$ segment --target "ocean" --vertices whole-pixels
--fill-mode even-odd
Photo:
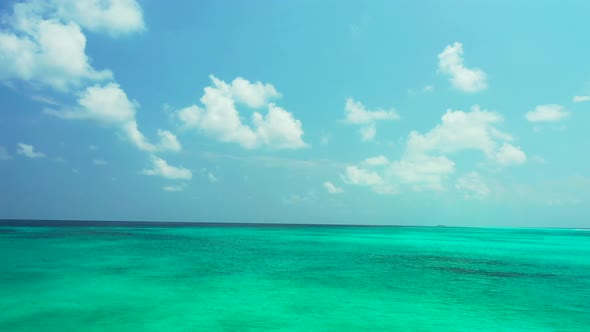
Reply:
[[[373,331],[590,331],[590,231],[570,229],[502,229],[492,228],[256,225],[91,223],[70,222],[54,228],[50,222],[35,223],[33,227],[24,227],[18,222],[9,222],[0,227],[0,331]]]

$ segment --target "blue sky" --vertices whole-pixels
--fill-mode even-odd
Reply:
[[[0,6],[0,218],[327,223],[496,226],[590,227],[590,135],[590,85],[589,2],[580,1],[541,1],[537,3],[505,1],[349,1],[209,1],[165,3],[158,1],[113,0],[95,1],[56,0],[52,1],[3,1]]]

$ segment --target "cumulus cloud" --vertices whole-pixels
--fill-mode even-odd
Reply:
[[[188,169],[181,167],[177,167],[169,165],[166,161],[156,156],[153,155],[151,156],[152,168],[143,170],[142,173],[146,175],[155,176],[160,176],[168,179],[181,180],[190,180],[192,177],[192,172]]]
[[[360,133],[362,141],[368,141],[374,139],[376,132],[376,123],[379,121],[385,121],[398,120],[401,118],[394,109],[386,111],[381,109],[375,110],[369,110],[360,102],[356,101],[351,98],[347,98],[345,105],[345,110],[346,116],[344,121],[351,124],[360,125]]]
[[[526,161],[526,156],[524,152],[520,148],[516,147],[509,143],[504,143],[498,150],[495,157],[496,160],[499,164],[504,166],[521,164]]]
[[[104,32],[114,36],[124,35],[141,31],[145,29],[142,9],[136,0],[55,0],[57,7],[57,15],[65,20],[70,20],[78,23],[84,28],[94,32]]]
[[[323,183],[323,186],[326,191],[331,194],[337,194],[342,193],[344,192],[343,188],[338,187],[336,186],[332,183],[328,181],[327,181]]]
[[[135,0],[62,0],[50,1],[32,0],[14,4],[12,13],[5,18],[5,29],[0,30],[0,81],[21,80],[63,91],[78,87],[85,82],[112,79],[113,73],[107,69],[97,70],[91,64],[91,60],[86,53],[86,37],[81,28],[99,32],[103,31],[112,35],[127,33],[140,30],[144,27],[141,9]]]
[[[573,98],[573,102],[576,103],[581,102],[590,101],[590,96],[574,96]]]
[[[34,146],[28,144],[22,143],[18,143],[17,146],[17,153],[24,156],[28,158],[44,158],[46,154],[37,151],[36,152]]]
[[[496,128],[503,120],[502,116],[498,113],[481,109],[478,105],[471,107],[471,112],[447,110],[441,119],[441,123],[425,134],[421,134],[415,131],[411,132],[407,143],[406,154],[410,156],[419,156],[427,154],[450,154],[465,150],[478,150],[484,153],[487,158],[491,160],[496,160],[499,147],[499,142],[513,141],[512,136]]]
[[[252,149],[264,146],[279,149],[297,149],[307,146],[302,137],[304,132],[300,121],[294,118],[292,114],[284,109],[269,101],[280,96],[272,85],[259,82],[252,83],[245,79],[237,77],[229,84],[211,75],[212,85],[204,88],[204,94],[200,100],[203,106],[193,105],[177,111],[177,117],[185,127],[198,129],[202,132],[222,142],[236,143],[247,149]],[[251,125],[244,124],[236,105],[241,105],[251,108],[266,108],[268,112],[264,115],[256,111],[251,116]]]
[[[457,179],[455,186],[456,189],[464,193],[464,197],[467,199],[482,199],[492,191],[489,188],[481,178],[478,172],[471,172]]]
[[[569,116],[571,113],[564,111],[564,107],[562,105],[554,104],[537,105],[534,110],[527,112],[525,116],[528,121],[533,123],[540,122],[557,122]]]
[[[12,158],[5,147],[1,146],[0,147],[0,160],[11,160]]]
[[[357,165],[348,166],[341,176],[344,182],[351,185],[367,186],[379,193],[396,193],[400,189],[405,188],[416,191],[439,191],[446,190],[449,180],[456,170],[456,163],[448,157],[459,152],[471,150],[479,151],[491,162],[500,166],[507,166],[521,164],[526,161],[526,155],[519,147],[512,145],[513,137],[497,128],[502,121],[502,117],[494,112],[483,110],[478,106],[473,106],[470,112],[448,110],[442,117],[441,123],[429,131],[423,134],[416,131],[410,133],[403,152],[400,159],[392,161],[382,155],[368,158]]]
[[[97,122],[101,124],[118,128],[138,149],[149,152],[162,151],[180,151],[182,148],[175,135],[169,131],[158,129],[159,143],[155,145],[150,142],[139,129],[136,119],[136,111],[139,106],[138,102],[129,99],[125,92],[115,83],[109,83],[105,85],[96,85],[88,87],[80,93],[78,100],[78,106],[70,109],[58,110],[45,109],[44,113],[68,120],[89,120]]]
[[[86,39],[79,26],[74,23],[65,24],[52,20],[44,20],[32,17],[30,22],[22,23],[26,26],[14,26],[12,31],[0,31],[0,80],[11,80],[16,79],[46,85],[58,90],[64,91],[79,85],[85,81],[98,81],[112,78],[112,73],[108,70],[95,70],[90,64],[90,60],[85,53]],[[25,4],[16,4],[16,6]]]
[[[453,45],[449,45],[438,55],[439,63],[439,69],[441,72],[450,76],[450,81],[453,87],[464,92],[473,93],[487,89],[487,76],[485,72],[477,68],[467,68],[464,64],[463,53],[463,45],[456,41]]]
[[[345,172],[341,175],[341,179],[347,184],[354,185],[370,187],[374,192],[381,194],[390,194],[395,193],[395,189],[392,185],[387,183],[383,177],[376,171],[369,169],[353,165],[345,168]]]

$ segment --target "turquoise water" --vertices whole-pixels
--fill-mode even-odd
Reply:
[[[581,230],[378,227],[260,227],[129,228],[120,227],[0,227],[0,331],[476,331],[590,331],[590,232]]]

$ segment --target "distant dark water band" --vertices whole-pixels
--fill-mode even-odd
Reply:
[[[284,223],[241,223],[219,222],[167,222],[145,221],[106,221],[84,220],[29,220],[21,219],[17,220],[11,219],[0,220],[0,227],[141,227],[164,228],[182,228],[191,227],[195,228],[202,227],[232,227],[236,228],[243,227],[261,227],[286,228],[309,227],[419,227],[417,226],[385,225],[359,225],[337,224],[326,224]]]

